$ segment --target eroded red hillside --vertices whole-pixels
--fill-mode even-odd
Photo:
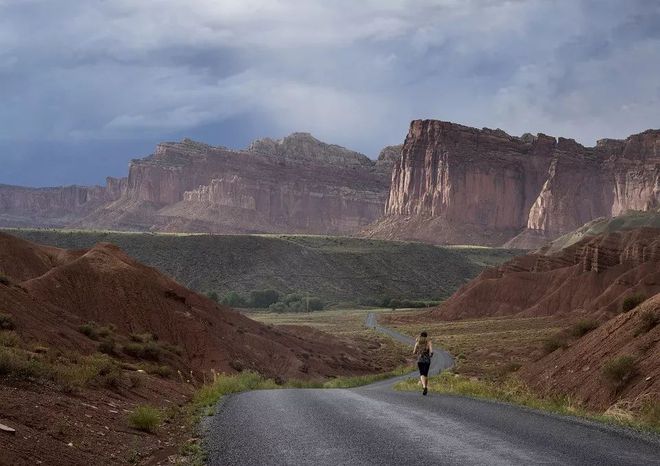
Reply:
[[[286,332],[256,322],[183,287],[154,269],[140,264],[111,244],[100,244],[86,251],[70,252],[55,248],[39,246],[5,234],[0,234],[0,274],[9,277],[10,285],[0,285],[0,309],[14,318],[18,334],[51,347],[73,349],[88,353],[95,351],[97,343],[79,332],[79,326],[89,322],[114,326],[118,335],[149,333],[157,336],[159,342],[180,348],[180,355],[168,354],[168,362],[181,370],[234,372],[238,368],[251,368],[269,376],[281,378],[297,377],[301,378],[363,373],[374,369],[365,350],[331,336],[302,327]]]
[[[660,400],[660,326],[656,324],[660,317],[660,293],[651,298],[630,312],[616,316],[571,344],[568,348],[560,348],[536,362],[527,364],[521,371],[522,377],[534,387],[544,392],[564,394],[569,394],[575,399],[589,406],[600,409],[608,409],[617,399],[624,410],[631,411],[641,410]],[[621,382],[608,377],[606,366],[624,358],[621,364]]]
[[[187,407],[195,390],[214,377],[213,372],[234,372],[251,368],[277,381],[382,371],[398,364],[396,355],[387,361],[375,361],[372,345],[358,345],[307,327],[276,328],[260,324],[183,287],[155,269],[140,264],[111,244],[99,244],[88,250],[73,251],[41,246],[0,232],[0,422],[16,432],[0,432],[0,464],[22,465],[45,464],[87,465],[92,464],[170,464],[181,460],[181,445],[194,440]],[[156,432],[144,433],[129,421],[129,414],[142,404],[156,407],[160,417]]]
[[[461,288],[443,304],[427,313],[427,317],[433,319],[453,319],[511,315],[532,316],[566,314],[587,314],[591,316],[611,316],[619,310],[622,302],[628,295],[640,293],[648,297],[660,292],[660,229],[643,228],[587,238],[561,251],[546,255],[543,250],[516,258],[498,267],[485,270],[478,277]]]

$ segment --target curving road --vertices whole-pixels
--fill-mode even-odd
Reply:
[[[393,464],[478,465],[660,465],[660,439],[656,436],[644,437],[628,431],[566,417],[550,415],[509,405],[453,396],[431,395],[424,397],[419,393],[393,391],[390,387],[395,380],[390,380],[354,389],[305,389],[253,391],[226,398],[207,426],[208,463],[212,465],[384,465]],[[410,338],[378,325],[374,313],[367,317],[367,326],[406,343],[412,343]],[[437,371],[452,364],[451,356],[436,349],[432,369]]]
[[[411,337],[395,331],[387,327],[380,326],[377,322],[377,318],[375,313],[372,312],[367,314],[365,322],[366,327],[387,335],[400,342],[412,346],[415,344],[415,339]],[[436,347],[434,353],[429,371],[430,376],[438,374],[441,371],[449,368],[453,366],[453,358],[449,353]],[[384,381],[377,384],[370,385],[369,387],[380,387],[389,385],[393,385],[401,379],[405,379],[413,376],[417,377],[418,374],[410,374]]]

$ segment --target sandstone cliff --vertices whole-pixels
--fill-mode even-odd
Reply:
[[[656,210],[660,205],[660,130],[652,130],[621,140],[602,140],[593,148],[584,147],[572,140],[543,135],[514,137],[501,130],[478,129],[441,121],[412,121],[400,158],[393,169],[390,193],[384,218],[367,230],[366,234],[384,238],[414,239],[439,243],[468,243],[499,245],[506,242],[509,247],[531,248],[569,231],[597,217],[618,215],[629,210]]]
[[[42,188],[30,188],[6,185],[0,185],[0,226],[22,227],[27,226],[54,227],[66,226],[103,205],[119,198],[121,187],[121,180],[108,178],[106,187],[100,186],[73,186]]]
[[[0,186],[0,226],[35,226],[230,233],[273,232],[334,234],[349,234],[361,229],[381,216],[386,202],[392,165],[401,152],[399,146],[385,148],[376,162],[363,155],[336,145],[326,144],[305,133],[295,133],[280,140],[266,139],[257,140],[244,150],[233,150],[223,147],[215,147],[189,140],[159,144],[151,156],[131,161],[127,178],[108,178],[105,187],[71,187],[38,189]]]
[[[163,231],[189,231],[223,233],[280,232],[329,234],[354,232],[379,218],[383,211],[387,195],[391,159],[374,162],[365,156],[338,146],[322,143],[306,133],[295,133],[281,140],[264,139],[253,142],[246,150],[238,151],[220,147],[214,147],[188,140],[177,143],[161,143],[152,156],[131,162],[126,186],[119,199],[82,220],[81,226],[127,229],[151,229]]]

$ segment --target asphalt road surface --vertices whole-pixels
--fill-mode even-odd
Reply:
[[[394,391],[391,387],[396,378],[356,389],[301,389],[254,391],[227,397],[207,425],[207,445],[210,465],[506,465],[660,465],[660,437],[645,436],[599,424],[503,404],[453,396]],[[405,343],[412,343],[410,338],[378,325],[372,313],[365,324]],[[449,354],[435,349],[432,367],[436,372],[453,364]]]

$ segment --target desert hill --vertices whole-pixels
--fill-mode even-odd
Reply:
[[[524,365],[520,375],[533,386],[546,393],[569,394],[577,400],[591,407],[605,409],[611,406],[617,399],[622,400],[609,411],[618,408],[630,412],[649,409],[660,400],[660,324],[660,293],[628,312],[615,316],[565,348],[559,348],[538,361]]]
[[[589,222],[581,227],[554,240],[541,248],[542,252],[547,255],[565,248],[577,242],[586,237],[591,237],[611,232],[628,230],[647,227],[652,228],[660,228],[660,212],[638,212],[632,211],[613,218],[599,218]]]
[[[660,292],[660,229],[649,228],[616,231],[583,239],[559,251],[546,254],[537,252],[516,258],[495,268],[487,269],[437,308],[429,312],[429,317],[441,319],[453,319],[486,316],[519,315],[532,316],[577,313],[593,316],[611,316],[619,310],[624,299],[630,295],[641,294],[648,297]]]
[[[0,464],[22,465],[43,464],[87,465],[92,464],[168,464],[181,455],[181,445],[193,446],[190,402],[204,382],[209,382],[220,372],[237,373],[252,369],[279,381],[381,372],[404,362],[400,355],[377,356],[381,345],[376,341],[347,341],[307,327],[276,328],[256,322],[187,289],[161,273],[132,259],[114,244],[101,243],[85,249],[69,250],[37,244],[0,232],[0,423],[16,431],[0,431]],[[140,430],[142,415],[131,421],[143,407],[158,425],[149,434]]]
[[[417,120],[412,122],[402,150],[402,156],[394,166],[389,196],[384,217],[364,231],[366,235],[384,238],[411,239],[436,243],[501,245],[507,242],[508,247],[533,249],[596,218],[617,216],[629,210],[644,211],[657,211],[660,206],[658,186],[660,178],[660,160],[658,156],[660,130],[649,130],[622,140],[603,139],[594,147],[585,147],[570,139],[552,137],[543,134],[514,137],[501,130],[478,129],[448,122],[432,120]]]
[[[438,307],[416,316],[398,315],[396,322],[437,322],[488,317],[517,318],[545,317],[552,318],[563,327],[526,357],[518,375],[539,393],[569,397],[577,405],[628,417],[639,414],[656,416],[659,393],[660,357],[660,229],[641,225],[653,224],[653,216],[631,215],[614,221],[605,219],[593,222],[543,248],[484,271]],[[499,359],[506,361],[508,351],[516,352],[515,343],[511,349],[503,348]]]
[[[290,333],[267,327],[189,290],[152,268],[142,265],[111,244],[99,244],[90,249],[70,252],[55,248],[39,246],[0,232],[0,274],[4,277],[0,289],[0,309],[14,320],[17,332],[27,339],[56,348],[65,348],[89,354],[97,349],[98,343],[81,332],[81,327],[92,322],[99,326],[111,326],[118,342],[127,341],[130,334],[150,334],[156,337],[164,361],[182,370],[232,372],[239,368],[251,368],[269,376],[281,378],[296,377],[300,378],[362,372],[370,370],[369,358],[361,350],[327,335],[305,328]],[[127,359],[132,357],[118,349],[117,354]]]
[[[387,297],[401,299],[441,299],[449,296],[468,280],[475,277],[486,266],[497,265],[520,253],[516,251],[475,247],[447,248],[424,244],[340,237],[273,235],[264,236],[248,235],[174,235],[44,230],[10,230],[12,234],[37,243],[68,249],[85,249],[101,242],[113,243],[141,262],[156,268],[188,287],[203,292],[215,291],[221,296],[230,291],[245,294],[252,290],[272,288],[282,293],[307,293],[320,298],[329,305],[342,303],[352,305],[374,301]]]

